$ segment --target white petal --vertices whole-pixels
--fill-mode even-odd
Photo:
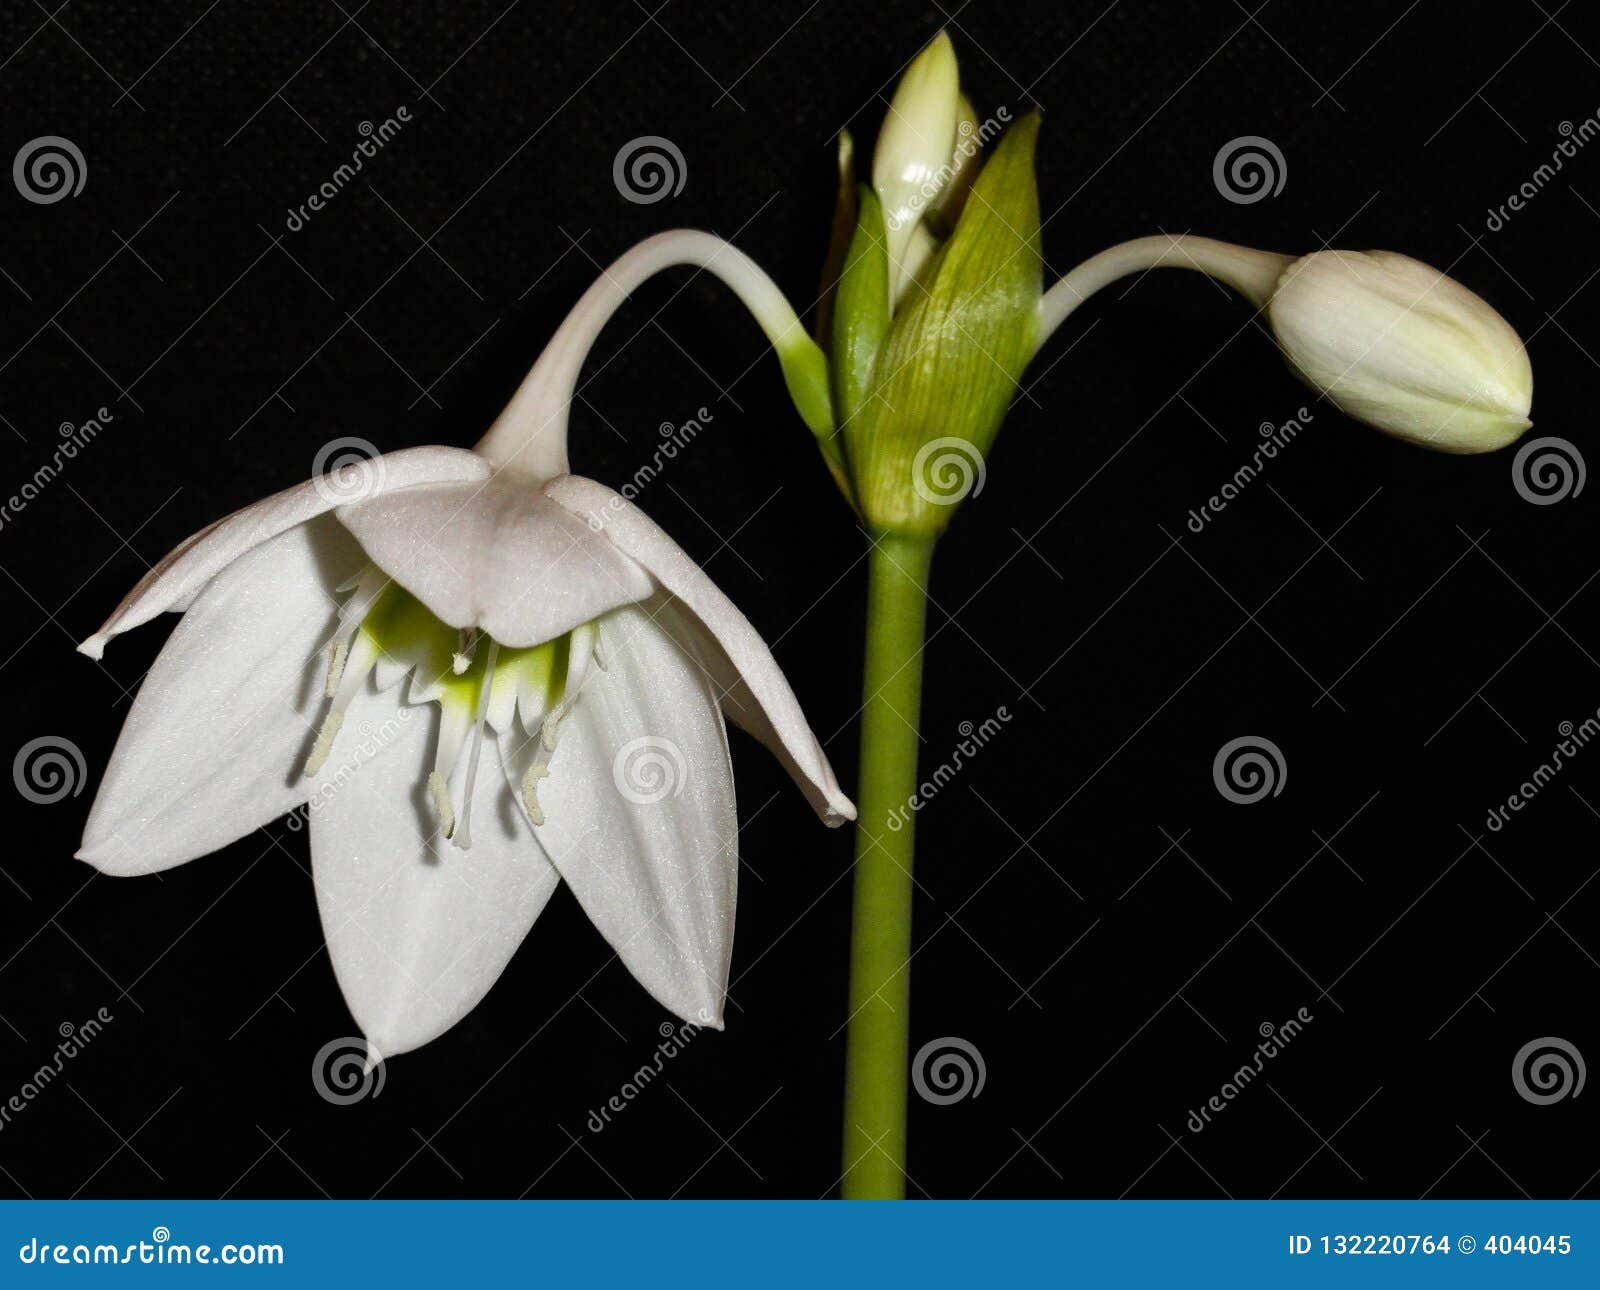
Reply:
[[[522,479],[504,472],[486,483],[458,484],[393,493],[340,509],[338,515],[378,565],[450,627],[479,627],[503,645],[517,647],[540,645],[616,607],[642,600],[655,589],[650,576],[591,528]]]
[[[94,635],[78,646],[81,652],[99,659],[108,640],[173,608],[182,608],[219,571],[259,544],[348,500],[339,496],[338,485],[317,478],[295,486],[222,518],[183,542],[146,574]],[[365,463],[364,478],[374,492],[437,481],[458,481],[487,478],[492,468],[486,460],[466,450],[442,447],[419,447],[372,458]]]
[[[777,754],[825,822],[833,827],[856,816],[855,807],[840,789],[830,765],[782,671],[757,631],[698,565],[672,539],[631,502],[596,481],[569,475],[549,482],[546,493],[600,530],[623,552],[635,560],[694,615],[702,629],[703,650],[692,650],[711,674],[728,717]]]
[[[127,875],[159,871],[220,848],[305,801],[312,786],[299,775],[322,706],[324,661],[317,653],[336,620],[337,603],[330,591],[361,565],[359,546],[328,516],[273,537],[232,563],[207,585],[173,631],[133,702],[89,817],[80,856],[109,874]]]
[[[639,608],[629,607],[609,615],[599,624],[605,670],[593,669],[560,729],[548,776],[536,788],[546,822],[535,833],[594,923],[642,985],[666,1008],[694,1024],[720,1027],[732,945],[738,862],[734,787],[723,722],[707,678]],[[514,785],[537,743],[510,732],[501,738]]]
[[[492,739],[486,741],[473,804],[473,841],[469,851],[452,847],[439,833],[435,814],[419,793],[431,762],[436,707],[400,708],[410,715],[390,754],[360,770],[312,806],[311,847],[318,906],[335,973],[352,1014],[372,1047],[385,1058],[420,1047],[458,1022],[488,993],[560,881],[507,789]],[[364,694],[356,703],[371,723],[396,717],[393,699]]]

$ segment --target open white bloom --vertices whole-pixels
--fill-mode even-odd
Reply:
[[[1445,452],[1491,452],[1516,440],[1531,426],[1532,366],[1518,333],[1484,300],[1452,278],[1418,260],[1392,252],[1323,251],[1290,263],[1267,303],[1268,318],[1290,366],[1348,414],[1390,434]]]
[[[565,423],[579,368],[601,326],[638,282],[669,263],[697,263],[730,283],[782,350],[800,325],[774,285],[742,254],[706,234],[682,232],[651,239],[623,257],[585,294],[477,450],[419,447],[368,460],[368,487],[352,500],[318,478],[248,507],[192,536],[151,571],[81,650],[98,658],[107,640],[170,609],[183,614],[134,701],[88,821],[80,856],[109,875],[150,874],[221,848],[284,813],[309,804],[314,887],[334,969],[351,1011],[377,1056],[395,1055],[430,1041],[459,1020],[485,995],[563,878],[624,963],[660,1003],[689,1022],[720,1027],[733,934],[738,832],[724,713],[774,751],[829,825],[855,816],[777,663],[753,627],[681,548],[619,493],[568,472]]]

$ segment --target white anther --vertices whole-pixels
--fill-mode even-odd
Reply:
[[[548,766],[537,758],[524,775],[521,784],[521,794],[526,811],[532,823],[537,827],[542,827],[545,823],[545,817],[537,798],[537,781],[549,776]]]
[[[348,656],[349,646],[349,637],[341,637],[334,642],[331,652],[325,687],[326,698],[333,699],[337,694]]]
[[[437,771],[432,771],[428,778],[428,786],[440,819],[441,830],[447,839],[452,837],[455,829],[455,814],[450,798],[447,785],[442,775]]]
[[[462,675],[471,667],[476,648],[478,635],[476,628],[458,628],[458,646],[452,657],[452,671],[457,675]]]
[[[326,761],[343,721],[344,713],[342,709],[335,708],[329,712],[317,734],[312,750],[304,766],[303,775],[308,778],[314,776]]]

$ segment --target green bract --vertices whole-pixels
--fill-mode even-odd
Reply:
[[[871,189],[862,184],[858,193],[859,218],[847,251],[835,298],[831,344],[833,357],[832,384],[835,407],[847,438],[873,388],[875,364],[889,326],[889,267],[881,203]]]
[[[1032,352],[1042,275],[1037,188],[1033,164],[1038,118],[1032,113],[1010,129],[978,173],[951,237],[936,249],[906,289],[899,307],[891,312],[886,236],[880,203],[868,188],[859,193],[860,213],[832,305],[832,389],[855,501],[867,522],[879,530],[932,536],[944,530],[956,504],[983,484],[984,462]]]

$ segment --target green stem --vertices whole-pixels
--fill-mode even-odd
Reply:
[[[846,1063],[843,1196],[848,1199],[898,1199],[904,1197],[909,1024],[913,835],[910,805],[916,786],[927,577],[934,544],[933,538],[879,534],[870,556],[863,710]]]

